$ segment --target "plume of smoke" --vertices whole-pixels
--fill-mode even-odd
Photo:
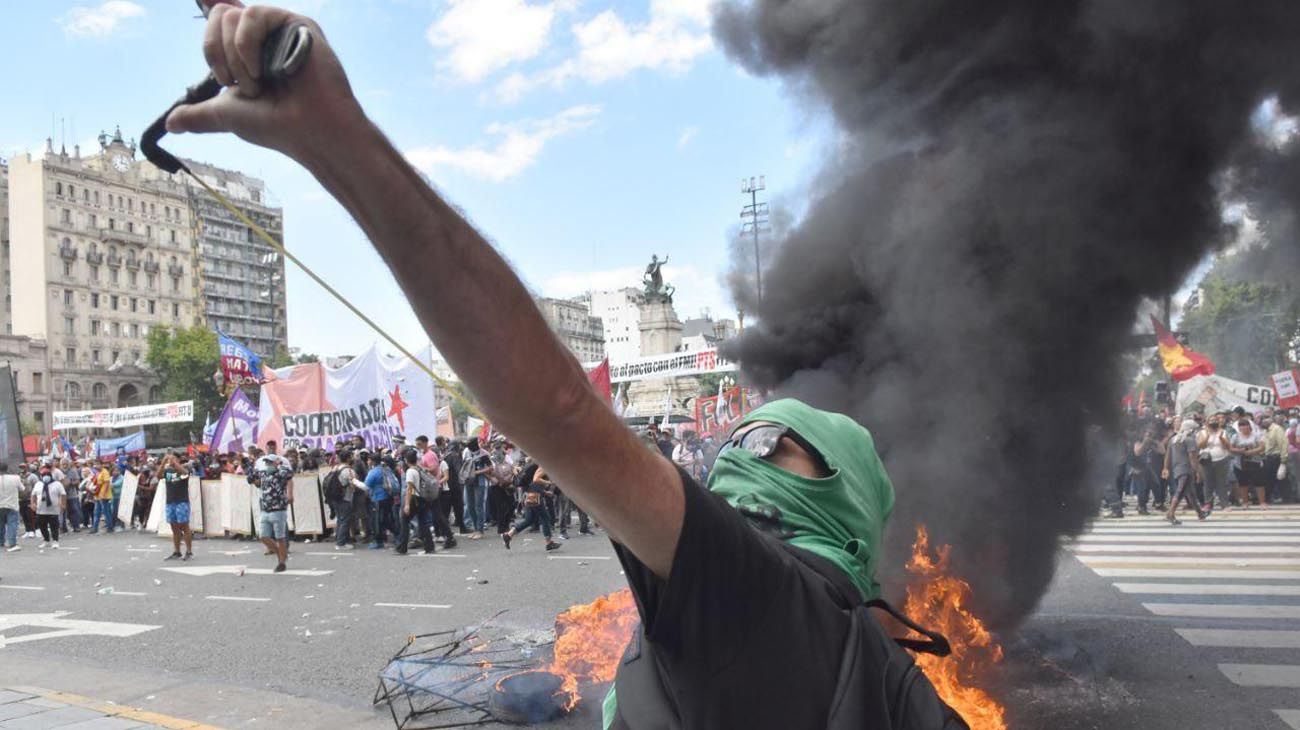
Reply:
[[[1300,56],[1294,52],[1300,3],[1268,0],[1244,4],[1207,0],[991,0],[976,3],[929,0],[730,0],[717,9],[714,32],[728,53],[752,72],[778,75],[798,94],[827,106],[850,143],[839,149],[805,217],[785,234],[765,273],[761,303],[738,276],[737,303],[759,317],[731,350],[755,383],[851,415],[874,431],[899,495],[886,562],[898,566],[915,524],[927,523],[935,540],[953,543],[956,563],[996,625],[1012,626],[1031,612],[1052,578],[1060,535],[1077,533],[1097,507],[1100,490],[1085,451],[1087,425],[1113,421],[1121,393],[1118,365],[1140,301],[1172,291],[1203,256],[1232,237],[1219,212],[1222,181],[1229,171],[1289,216],[1300,176],[1286,151],[1260,144],[1251,113],[1272,94],[1285,109],[1300,89]]]

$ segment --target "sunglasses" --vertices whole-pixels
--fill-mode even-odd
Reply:
[[[741,448],[761,459],[768,459],[776,452],[782,438],[789,438],[812,457],[822,471],[829,472],[829,468],[820,452],[814,446],[791,427],[773,424],[756,426],[745,431],[738,436],[734,435],[718,447],[718,456],[732,448]]]

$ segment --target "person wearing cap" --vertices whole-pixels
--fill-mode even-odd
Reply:
[[[206,102],[175,107],[166,121],[168,132],[232,133],[285,154],[305,166],[353,215],[387,264],[432,342],[477,399],[488,419],[532,457],[610,534],[642,621],[603,710],[605,728],[827,728],[841,675],[855,676],[849,643],[857,639],[863,601],[876,597],[882,533],[894,505],[894,491],[868,431],[849,417],[786,398],[752,411],[722,445],[706,487],[677,469],[667,456],[647,449],[591,386],[581,365],[544,320],[528,289],[489,242],[431,187],[364,114],[327,39],[311,20],[278,8],[225,3],[211,10],[203,50],[214,77],[227,90]],[[249,69],[260,69],[260,50],[267,34],[289,22],[304,22],[315,41],[305,62],[288,84],[270,91]],[[443,261],[456,261],[466,276],[439,277]],[[908,693],[928,682],[917,672]],[[846,700],[860,708],[858,692]]]

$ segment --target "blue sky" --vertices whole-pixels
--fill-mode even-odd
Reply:
[[[716,315],[735,316],[720,276],[726,271],[727,241],[739,221],[741,176],[765,174],[772,198],[798,199],[811,180],[829,135],[824,115],[771,80],[749,76],[725,58],[709,38],[707,0],[300,0],[284,4],[316,17],[342,58],[360,100],[397,145],[499,247],[536,293],[561,296],[637,282],[651,253],[671,256],[666,279],[677,286],[678,314],[692,317],[707,307]],[[49,134],[92,150],[95,135],[120,123],[125,136],[136,136],[166,105],[205,73],[199,43],[203,26],[189,0],[54,0],[0,3],[0,27],[7,28],[0,81],[0,155],[40,149]],[[170,138],[170,148],[183,155],[261,176],[285,209],[286,245],[412,348],[427,340],[385,268],[348,216],[308,174],[286,159],[228,137]],[[338,354],[358,351],[377,338],[292,267],[287,280],[290,345],[313,353]],[[455,262],[446,262],[444,276],[456,276]]]

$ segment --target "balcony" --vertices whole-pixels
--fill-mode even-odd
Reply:
[[[105,243],[117,243],[144,247],[148,245],[148,238],[140,234],[117,229],[111,229],[101,228],[99,231],[101,241]]]
[[[114,268],[120,267],[123,262],[122,256],[119,254],[109,253],[107,256],[107,265]]]
[[[140,270],[142,263],[142,259],[130,256],[125,259],[125,267],[129,270]]]
[[[104,259],[104,253],[100,251],[91,249],[86,254],[86,261],[90,264],[97,265],[102,263]]]
[[[169,275],[176,277],[183,276],[184,272],[184,267],[179,264],[169,264],[168,269]]]
[[[78,249],[73,245],[60,243],[58,250],[58,253],[64,260],[75,261],[78,256]]]
[[[160,265],[159,262],[152,260],[146,260],[143,267],[146,272],[153,273],[158,273],[160,269]]]

